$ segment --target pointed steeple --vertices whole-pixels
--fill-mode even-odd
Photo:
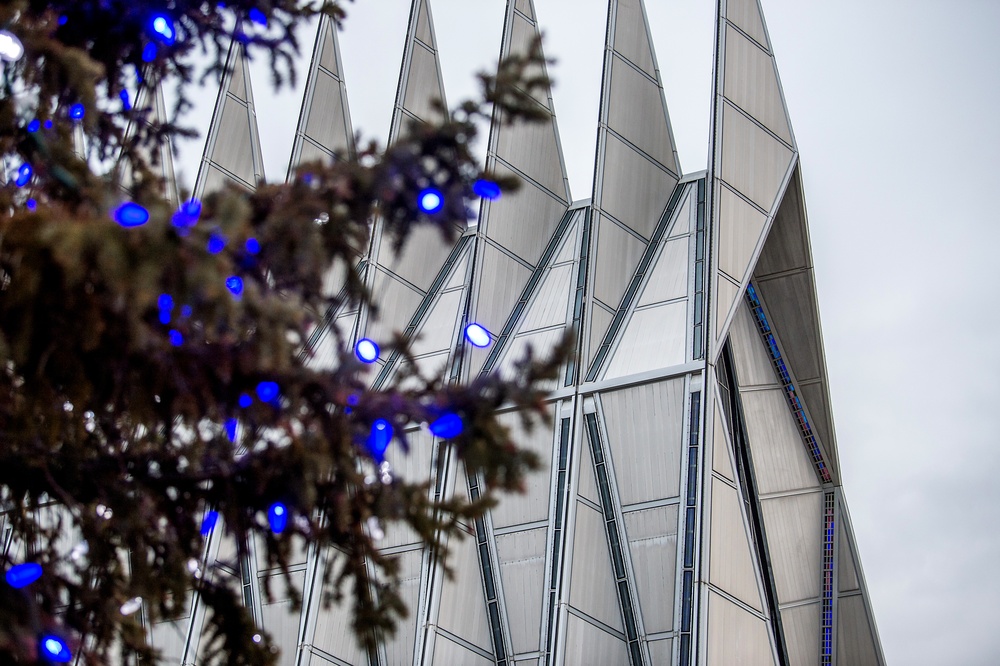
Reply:
[[[339,153],[352,153],[355,148],[345,81],[342,72],[342,64],[336,26],[330,17],[321,14],[290,160],[288,175],[301,163],[319,159],[328,159]]]
[[[233,39],[227,59],[226,70],[218,96],[194,191],[195,199],[217,190],[227,184],[233,184],[252,191],[264,177],[263,163],[248,64],[244,46]]]
[[[144,82],[138,90],[133,108],[146,113],[141,119],[132,121],[126,131],[126,142],[135,135],[137,129],[135,123],[140,122],[147,124],[158,124],[168,121],[161,85]],[[147,154],[147,160],[152,166],[154,161],[164,184],[164,195],[170,202],[177,203],[178,197],[171,142],[167,141],[160,145],[155,155]],[[131,189],[133,176],[129,162],[121,162],[120,185],[126,190]]]
[[[407,122],[436,120],[439,116],[434,109],[435,101],[446,106],[446,101],[438,51],[429,0],[412,0],[402,64],[388,143],[393,143],[406,129]]]

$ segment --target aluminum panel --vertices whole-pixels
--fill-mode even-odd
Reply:
[[[611,75],[607,121],[609,128],[637,146],[676,174],[680,172],[668,122],[662,88],[655,82],[639,72],[618,57],[612,57]]]
[[[298,631],[301,613],[294,608],[292,601],[288,599],[284,589],[286,584],[282,581],[271,586],[276,592],[280,592],[270,604],[265,597],[262,604],[262,628],[270,634],[273,641],[280,651],[278,666],[293,666],[295,662]],[[297,590],[301,591],[304,581],[304,570],[291,574],[291,581]]]
[[[235,56],[230,59],[232,65],[232,69],[226,90],[230,94],[242,101],[246,102],[248,98],[247,89],[246,55],[244,48],[238,48],[231,52]]]
[[[783,277],[758,282],[759,290],[775,333],[782,345],[782,351],[798,382],[821,377],[823,368],[822,341],[812,270],[789,274]]]
[[[521,413],[506,413],[498,417],[500,423],[510,430],[511,438],[522,448],[538,455],[542,465],[540,469],[527,476],[523,493],[512,493],[504,496],[499,504],[491,511],[494,527],[498,528],[548,519],[549,510],[550,462],[552,457],[553,437],[551,427],[539,423],[530,433],[525,429],[521,421]]]
[[[605,378],[621,377],[657,368],[663,368],[683,364],[686,358],[687,320],[687,301],[680,301],[633,312],[605,374]]]
[[[601,501],[596,480],[595,468],[589,443],[584,442],[580,447],[579,466],[579,474],[577,490],[578,495],[589,500],[599,506],[601,505]]]
[[[512,646],[515,653],[533,652],[539,648],[540,629],[543,622],[542,603],[545,590],[545,565],[547,529],[541,528],[496,537],[496,546],[504,592]]]
[[[603,515],[586,505],[578,502],[577,507],[569,601],[571,605],[590,616],[619,631],[623,631],[621,610],[613,573],[611,557],[608,550],[607,537]]]
[[[664,243],[659,256],[655,261],[646,284],[637,303],[637,307],[679,298],[686,296],[688,292],[689,262],[689,244],[687,238],[681,238]]]
[[[495,151],[497,155],[511,166],[546,189],[565,203],[566,184],[561,155],[554,119],[552,122],[536,122],[516,121],[512,125],[499,125]]]
[[[818,598],[821,592],[822,566],[823,492],[805,494],[761,500],[762,513],[773,575],[779,603],[783,604],[803,600]]]
[[[729,337],[735,362],[737,378],[740,387],[757,386],[770,386],[781,387],[769,354],[749,308],[746,304],[741,304],[737,309],[729,333]]]
[[[181,663],[186,639],[186,635],[189,624],[189,616],[172,621],[155,623],[151,628],[150,643],[159,653],[163,663]]]
[[[565,664],[600,664],[604,665],[623,664],[629,664],[629,653],[625,641],[572,614],[567,614],[566,626]]]
[[[418,15],[415,33],[416,37],[425,44],[433,48],[436,47],[435,41],[433,35],[433,28],[429,12],[430,10],[427,0],[417,0],[418,4]]]
[[[611,215],[645,238],[650,237],[667,205],[678,178],[609,133],[606,137],[602,184],[600,195],[600,207],[606,213]]]
[[[452,550],[452,566],[455,576],[450,579],[445,577],[442,584],[440,610],[438,623],[442,628],[484,650],[491,652],[492,641],[488,621],[488,613],[484,592],[480,562],[478,555],[476,542],[474,538],[466,536],[459,541],[453,539],[449,545]],[[466,484],[464,477],[457,480],[459,484]]]
[[[247,107],[234,99],[226,97],[221,117],[218,123],[218,134],[210,159],[217,164],[251,185],[256,183],[254,171],[254,159],[252,142],[251,119]]]
[[[438,634],[435,642],[433,662],[433,666],[474,665],[486,666],[495,664],[495,660],[488,659]]]
[[[517,10],[523,13],[534,21],[535,16],[533,4],[532,4],[531,0],[515,0],[515,6]]]
[[[580,256],[579,242],[579,229],[585,214],[585,209],[578,209],[573,212],[573,217],[567,228],[562,244],[552,261],[552,266],[565,262],[578,260]]]
[[[532,42],[539,34],[537,26],[534,22],[533,13],[529,15],[532,20],[527,20],[515,12],[511,16],[511,28],[509,50],[505,51],[504,55],[510,54],[525,55],[529,53]],[[534,91],[533,96],[544,108],[551,110],[550,102],[551,92],[546,88]],[[528,77],[543,73],[536,68],[529,68],[525,71]]]
[[[714,592],[709,592],[708,597],[706,656],[706,665],[711,666],[774,666],[776,663],[771,650],[767,623]]]
[[[742,499],[738,491],[725,483],[713,478],[711,482],[711,514],[709,560],[709,579],[711,583],[763,613],[752,544],[741,507]]]
[[[654,61],[645,14],[641,0],[617,0],[615,16],[614,50],[619,53],[652,77],[656,78],[658,73]]]
[[[713,447],[712,462],[713,470],[731,481],[735,481],[735,477],[731,458],[730,447],[726,437],[727,430],[722,417],[722,405],[717,401],[713,407],[714,414]]]
[[[517,368],[516,363],[526,357],[529,347],[534,358],[544,358],[550,355],[565,334],[565,329],[560,327],[523,335],[515,338],[504,356],[499,368],[503,379],[514,380],[523,372]],[[547,390],[554,390],[558,385],[558,379],[541,381],[538,386]]]
[[[330,155],[326,152],[319,148],[309,141],[302,141],[299,153],[298,164],[305,164],[311,162],[319,161],[324,163],[328,163],[330,159]]]
[[[436,54],[418,42],[415,42],[412,50],[402,107],[424,121],[438,120],[441,114],[434,109],[433,100],[442,102],[446,99],[440,75]]]
[[[632,277],[646,247],[645,243],[606,217],[601,216],[598,232],[593,289],[594,296],[610,307],[617,308],[628,283]]]
[[[766,389],[740,392],[758,489],[761,495],[777,492],[821,487],[817,475],[782,389]]]
[[[345,101],[343,97],[344,91],[340,82],[322,70],[315,72],[315,85],[308,109],[305,110],[305,134],[312,140],[333,152],[346,152],[351,141],[349,128],[345,116]]]
[[[460,258],[455,265],[443,288],[444,290],[448,290],[467,285],[469,261],[475,243],[469,243],[463,251]]]
[[[839,587],[839,592],[847,592],[860,589],[860,581],[853,551],[853,536],[850,530],[845,528],[845,520],[843,515],[837,515],[838,528],[838,550],[836,562]]]
[[[726,187],[719,186],[717,202],[718,210],[718,267],[737,282],[741,282],[748,271],[754,251],[762,239],[767,217]]]
[[[408,453],[397,443],[387,448],[386,459],[392,467],[393,476],[408,483],[422,483],[430,481],[432,475],[431,462],[434,444],[432,435],[425,428],[406,433],[409,446]],[[388,523],[383,525],[384,537],[378,544],[380,548],[389,548],[405,544],[418,543],[420,540],[417,534],[404,522]]]
[[[672,238],[695,231],[696,196],[697,188],[687,185],[687,190],[682,196],[681,202],[675,214],[675,219],[671,226],[668,234],[668,238]]]
[[[391,340],[394,334],[403,331],[422,299],[419,292],[378,269],[374,279],[372,291],[373,301],[378,304],[378,313],[369,317],[366,336],[383,345]]]
[[[672,639],[661,639],[663,640],[649,641],[647,643],[652,664],[661,664],[666,665],[672,663],[672,656],[673,644]]]
[[[781,184],[794,156],[792,151],[738,111],[723,103],[722,120],[722,144],[721,177],[728,183],[766,211],[771,211],[775,203]]]
[[[764,47],[770,49],[764,25],[762,14],[757,0],[727,0],[725,10],[727,19],[737,26]]]
[[[609,447],[622,505],[678,496],[680,492],[680,471],[685,409],[684,380],[679,378],[606,393],[601,395]]]
[[[740,292],[739,288],[727,279],[720,273],[717,272],[715,293],[711,294],[714,313],[713,315],[716,332],[716,338],[720,340],[723,337],[725,321],[728,314],[736,300],[740,296]]]
[[[382,237],[378,255],[378,262],[380,266],[395,273],[423,291],[427,291],[452,250],[453,245],[447,242],[437,226],[429,224],[420,224],[412,226],[402,247],[396,252],[392,246],[395,240],[386,235]]]
[[[322,37],[320,56],[320,65],[336,75],[340,77],[339,55],[336,43],[336,29],[333,22],[325,16],[321,16],[319,30],[321,31]]]
[[[786,142],[794,145],[787,113],[782,97],[780,85],[773,58],[735,29],[728,27],[725,45],[724,96],[748,113]]]
[[[591,311],[591,315],[589,341],[589,357],[587,367],[594,362],[594,358],[611,323],[615,316],[599,306],[595,304]]]
[[[420,605],[419,592],[422,558],[422,551],[415,550],[402,553],[397,557],[400,564],[400,595],[410,612],[410,616],[400,621],[395,634],[385,641],[386,664],[412,664],[415,640],[418,631],[419,603]],[[354,643],[356,654],[351,659],[343,658],[353,664],[367,664],[367,656],[356,646],[356,639]]]
[[[359,647],[357,638],[352,630],[352,602],[349,597],[338,603],[334,602],[328,607],[320,606],[316,616],[314,636],[308,637],[308,641],[317,648],[342,660],[354,664],[365,664],[367,659],[365,652]],[[414,595],[408,595],[409,590],[406,586],[410,582],[404,579],[402,593],[408,604]],[[398,626],[397,637],[408,630],[406,625],[412,623],[405,620]],[[411,610],[416,610],[411,606]]]
[[[530,271],[514,259],[487,243],[482,243],[480,256],[481,264],[478,299],[476,307],[476,321],[495,334],[500,332],[519,297],[521,292],[529,277]]]
[[[813,264],[810,252],[807,226],[800,174],[800,169],[796,166],[783,196],[755,269],[755,275],[759,278],[775,273],[787,272],[799,268],[811,268]]]
[[[807,384],[798,383],[796,386],[807,409],[814,432],[825,446],[826,450],[832,454],[835,453],[835,432],[831,423],[831,407],[827,392],[826,383],[821,381]],[[835,459],[830,461],[835,464]]]
[[[572,318],[571,299],[575,289],[575,281],[577,273],[576,266],[572,264],[564,264],[563,266],[551,268],[536,289],[519,330],[528,331],[563,324]]]
[[[440,295],[419,329],[417,338],[411,345],[412,352],[416,355],[421,355],[444,350],[450,350],[457,336],[457,329],[461,309],[464,303],[464,290],[454,290]]]
[[[820,624],[821,604],[817,603],[789,608],[780,611],[783,631],[789,664],[800,665],[810,665],[819,663],[820,649]]]
[[[525,182],[518,191],[504,195],[501,199],[490,203],[488,217],[484,225],[486,235],[532,265],[536,265],[540,257],[566,209],[565,204],[541,189]],[[500,174],[510,173],[505,169],[500,169]]]
[[[841,597],[838,602],[837,627],[837,663],[842,666],[881,666],[880,652],[872,635],[870,620],[862,595],[847,597]]]
[[[673,630],[673,615],[675,596],[678,515],[676,505],[627,513],[623,517],[643,621],[645,633],[666,632]]]

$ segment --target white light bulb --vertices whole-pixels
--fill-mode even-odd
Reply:
[[[8,31],[4,30],[0,30],[0,59],[5,61],[12,62],[19,60],[25,51],[22,43],[15,35]]]

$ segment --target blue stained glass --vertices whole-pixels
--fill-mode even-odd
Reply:
[[[225,247],[225,239],[222,237],[217,235],[213,235],[208,239],[207,248],[208,252],[215,254],[220,253]]]
[[[226,286],[235,296],[239,296],[242,294],[244,286],[242,278],[238,276],[230,276],[226,281]]]
[[[83,118],[85,114],[85,107],[80,103],[76,103],[71,106],[69,110],[69,117],[74,120],[79,120]]]
[[[213,510],[205,512],[200,531],[203,536],[208,535],[215,527],[219,517],[217,512]]]
[[[15,183],[19,187],[23,187],[29,183],[33,175],[33,169],[31,165],[26,162],[19,167]]]
[[[30,562],[12,566],[6,573],[5,577],[8,584],[12,587],[18,589],[24,588],[39,579],[43,572],[42,566],[38,563]]]
[[[431,423],[430,428],[431,432],[436,436],[443,439],[450,439],[458,436],[464,431],[464,424],[461,418],[456,414],[452,412],[447,412]]]
[[[43,657],[49,661],[59,663],[66,663],[70,662],[72,658],[72,654],[67,644],[62,638],[54,635],[44,635],[40,640],[40,646]]]
[[[367,441],[367,447],[373,458],[379,462],[383,462],[385,452],[393,436],[393,428],[387,420],[383,419],[378,419],[372,424],[371,433]]]
[[[114,211],[113,217],[122,227],[133,227],[145,224],[149,218],[149,213],[145,208],[133,202],[125,202]]]
[[[259,254],[261,247],[259,241],[255,238],[249,238],[245,244],[246,251],[250,254],[255,255]]]
[[[418,206],[421,211],[428,214],[433,214],[438,212],[443,208],[444,200],[442,193],[438,190],[434,188],[427,188],[418,193]]]
[[[232,417],[225,422],[224,426],[228,439],[233,443],[236,439],[238,421]]]
[[[158,52],[158,48],[156,44],[152,42],[148,42],[144,47],[142,53],[142,58],[143,62],[149,63],[156,59]]]
[[[41,124],[38,119],[33,119],[27,126],[27,132],[34,133],[40,130]]]
[[[276,502],[269,507],[268,518],[271,529],[275,534],[280,534],[286,529],[288,521],[288,511],[286,506],[280,502]]]
[[[250,395],[244,393],[239,396],[238,402],[239,406],[244,409],[250,407],[252,403],[252,399]]]
[[[279,389],[277,383],[270,381],[263,381],[258,384],[256,390],[257,394],[261,401],[268,403],[272,402],[278,395]]]
[[[485,199],[492,200],[498,199],[501,195],[501,190],[498,184],[488,180],[480,179],[475,182],[473,186],[473,191],[479,196]]]
[[[184,341],[183,335],[178,331],[174,329],[171,329],[168,334],[169,339],[172,345],[176,347],[182,345]]]

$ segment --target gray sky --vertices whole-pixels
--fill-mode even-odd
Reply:
[[[996,416],[1000,409],[1000,317],[993,288],[1000,225],[986,193],[998,190],[1000,142],[1000,39],[1000,3],[983,0],[843,0],[837,3],[763,0],[765,15],[801,157],[844,482],[885,653],[890,664],[1000,664],[1000,530],[998,526],[1000,447]],[[590,197],[607,0],[535,0],[539,20],[546,30],[546,53],[559,61],[549,72],[556,79],[555,106],[574,199]],[[714,12],[713,0],[645,0],[684,172],[704,169],[706,161]],[[385,141],[399,67],[409,0],[356,0],[340,41],[355,130]],[[505,0],[431,0],[450,103],[473,93],[473,71],[491,67],[498,53]],[[272,181],[285,173],[301,91],[274,95],[260,66],[255,67],[254,85],[267,174]],[[202,148],[184,144],[178,167],[192,186]],[[214,91],[191,120],[207,130]]]

